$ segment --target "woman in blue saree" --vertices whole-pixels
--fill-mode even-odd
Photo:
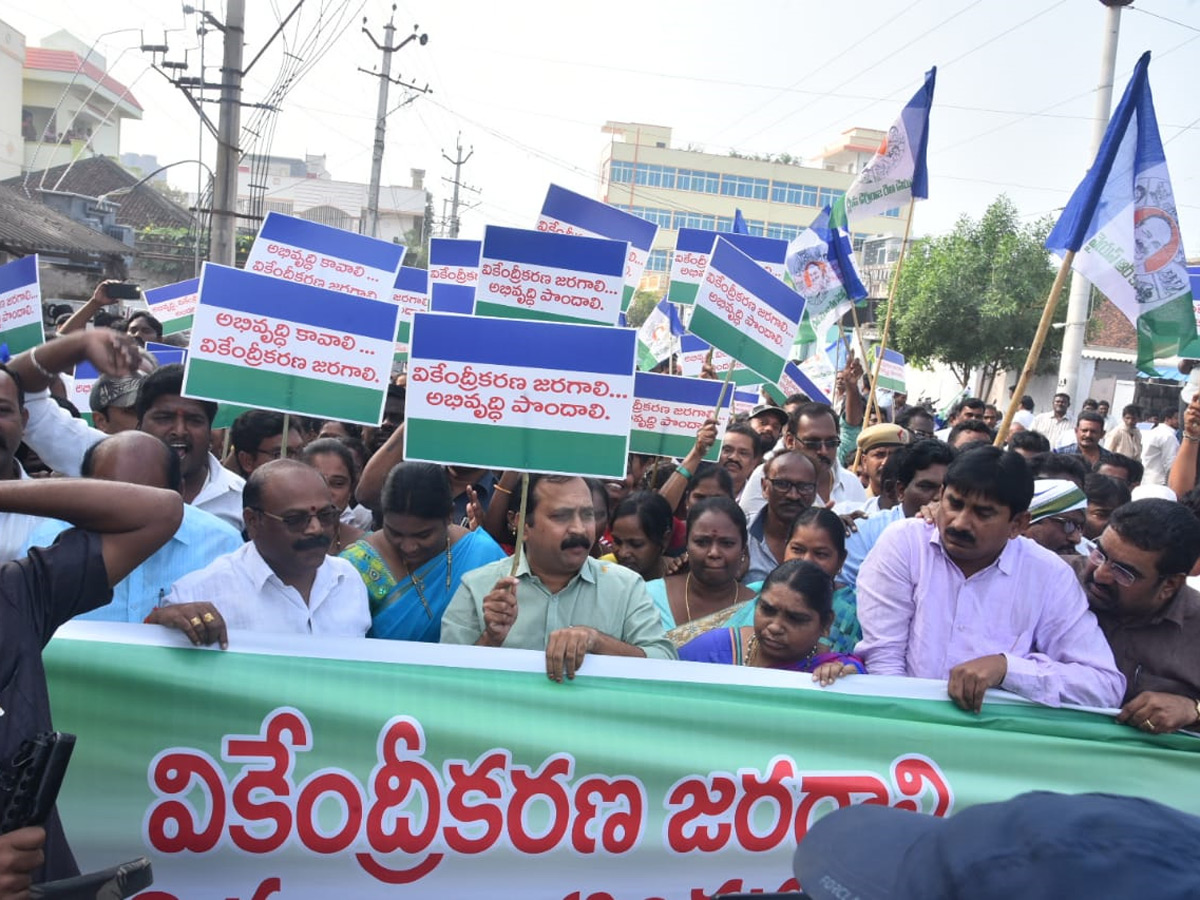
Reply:
[[[453,501],[448,476],[439,465],[403,461],[392,470],[382,491],[382,528],[348,547],[340,556],[350,561],[362,576],[368,591],[372,623],[368,637],[431,642],[439,641],[441,617],[465,573],[506,555],[495,541],[482,529],[471,531],[451,523]]]

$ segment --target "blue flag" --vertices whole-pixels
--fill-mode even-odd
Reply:
[[[732,230],[733,234],[741,234],[750,235],[749,229],[739,207],[735,212],[734,220]]]
[[[833,222],[843,227],[900,206],[915,199],[928,198],[928,179],[926,161],[928,141],[928,124],[937,72],[935,66],[927,72],[922,86],[903,109],[874,156],[863,169],[833,209]]]
[[[1046,242],[1047,249],[1063,254],[1076,251],[1071,267],[1107,296],[1136,327],[1138,338],[1137,365],[1145,374],[1155,374],[1154,359],[1177,355],[1200,355],[1200,348],[1184,349],[1196,343],[1197,334],[1191,292],[1176,207],[1154,110],[1148,77],[1149,51],[1140,57],[1127,88],[1113,114],[1094,163],[1072,196]]]
[[[638,367],[644,370],[650,370],[672,355],[678,347],[675,339],[685,334],[685,329],[680,319],[675,305],[664,299],[658,303],[638,331]]]
[[[789,245],[785,262],[787,276],[793,288],[805,297],[807,311],[811,321],[818,321],[841,304],[866,297],[867,292],[857,272],[849,237],[837,227],[830,224],[830,207],[826,206],[805,231],[801,232]]]

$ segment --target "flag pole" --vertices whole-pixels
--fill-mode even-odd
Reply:
[[[522,473],[520,501],[514,550],[510,571],[510,577],[516,577],[522,552],[529,491],[529,473]]]
[[[720,410],[724,403],[725,393],[730,384],[733,372],[737,362],[731,358],[730,364],[720,390],[713,418],[719,420],[719,416]]]
[[[993,443],[997,446],[1003,446],[1008,434],[1010,426],[1026,387],[1040,356],[1043,345],[1048,334],[1056,305],[1071,268],[1076,251],[1067,250],[1046,302],[1033,343],[1005,414]]]
[[[889,290],[883,331],[880,336],[880,343],[871,378],[871,392],[868,398],[868,404],[864,412],[864,427],[872,412],[877,410],[875,389],[882,363],[884,352],[887,348],[893,311],[894,299],[898,285],[899,277],[909,241],[915,207],[915,199],[910,200],[905,230]]]
[[[287,448],[290,426],[290,417],[289,413],[283,413],[282,436],[282,441],[280,447],[280,459],[287,459]]]

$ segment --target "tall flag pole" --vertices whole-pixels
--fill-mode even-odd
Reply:
[[[907,203],[909,208],[904,237],[889,292],[884,326],[871,379],[871,388],[864,416],[864,425],[876,405],[874,386],[878,377],[889,335],[895,289],[911,229],[914,200],[928,198],[928,175],[926,162],[929,131],[928,126],[936,79],[936,66],[926,73],[924,83],[903,109],[876,153],[832,209],[831,220],[833,224],[849,229],[854,223]]]
[[[1130,320],[1137,332],[1137,366],[1144,374],[1155,375],[1154,360],[1176,355],[1200,356],[1192,296],[1175,202],[1157,124],[1148,77],[1149,51],[1141,56],[1122,97],[1111,118],[1095,160],[1071,198],[1044,246],[1057,254],[1074,251],[1073,268],[1099,290]]]

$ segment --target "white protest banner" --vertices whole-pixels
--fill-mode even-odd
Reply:
[[[33,254],[0,267],[0,343],[6,345],[10,356],[43,344],[45,340],[37,255]]]
[[[722,386],[721,381],[640,372],[635,376],[630,452],[682,458],[691,452],[699,430],[713,415]],[[720,442],[729,418],[732,392],[725,390],[718,422],[718,439],[703,459],[716,462],[719,456]]]
[[[625,311],[636,292],[659,226],[633,214],[551,183],[538,220],[537,230],[552,233],[603,238],[628,242],[627,258],[623,273],[624,285],[620,310]]]
[[[827,353],[818,349],[814,354],[800,363],[798,367],[803,374],[807,376],[818,389],[827,398],[833,396],[837,371]],[[812,399],[816,400],[822,398],[814,397]],[[826,399],[821,402],[830,402]]]
[[[733,359],[722,351],[714,349],[706,342],[691,334],[685,334],[680,339],[681,352],[679,356],[682,375],[690,377],[698,377],[702,374],[703,366],[711,349],[713,353],[712,364],[717,372],[722,373],[726,371]]]
[[[773,383],[779,379],[794,341],[804,307],[804,299],[780,280],[769,274],[756,262],[723,237],[719,237],[705,272],[688,328],[690,332],[729,354],[740,363]]]
[[[195,311],[183,388],[184,396],[371,425],[381,421],[393,354],[399,308],[390,298],[376,300],[293,283],[284,280],[206,263],[201,273],[199,302]]]
[[[889,348],[884,350],[882,360],[879,367],[877,387],[894,392],[902,393],[906,391],[906,379],[905,356]],[[871,345],[867,351],[868,361],[868,371],[874,371],[875,361],[878,351],[878,345]]]
[[[450,238],[431,238],[429,254],[429,280],[430,310],[435,312],[458,313],[470,315],[474,310],[475,290],[479,280],[480,257],[482,245],[481,241]]]
[[[631,329],[417,312],[413,319],[407,386],[404,459],[453,465],[624,478],[634,392],[636,333]]]
[[[404,246],[270,211],[252,245],[244,270],[305,285],[371,299],[387,299],[406,251]]]
[[[429,284],[429,272],[424,269],[402,266],[396,278],[392,299],[401,307],[397,327],[394,361],[399,362],[407,359],[412,317],[415,313],[428,310],[429,306],[428,288]]]
[[[199,278],[147,289],[144,293],[150,313],[162,324],[164,336],[181,332],[191,328],[194,309],[198,300]]]
[[[614,325],[621,312],[621,300],[627,243],[619,241],[489,225],[485,229],[481,258],[480,280],[475,293],[475,315],[587,324]]]
[[[694,304],[702,277],[718,236],[727,240],[766,269],[773,276],[782,280],[786,271],[785,264],[787,241],[739,233],[714,232],[701,229],[682,228],[678,232],[675,250],[673,254],[667,300],[687,306]]]

